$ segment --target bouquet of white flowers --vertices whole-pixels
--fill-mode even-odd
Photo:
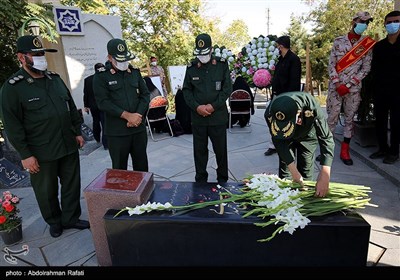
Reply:
[[[271,236],[258,240],[262,242],[271,240],[275,235],[284,231],[292,234],[298,228],[302,229],[311,222],[308,217],[313,216],[320,216],[343,210],[350,210],[364,207],[369,204],[370,199],[368,195],[370,188],[365,186],[344,184],[330,182],[330,191],[326,197],[315,197],[315,182],[311,181],[305,181],[303,186],[286,179],[280,179],[277,175],[258,174],[254,174],[244,180],[245,186],[237,193],[233,193],[218,185],[219,195],[220,199],[200,202],[179,206],[175,206],[169,203],[162,204],[157,202],[148,203],[134,207],[125,207],[115,215],[118,216],[121,212],[128,211],[129,215],[139,215],[146,212],[157,211],[189,211],[209,207],[216,207],[216,205],[221,205],[221,210],[227,203],[236,203],[241,210],[243,217],[254,216],[267,221],[255,223],[255,225],[263,227],[274,224],[279,226]]]
[[[276,36],[272,35],[265,36],[261,35],[257,38],[254,38],[247,44],[243,47],[241,52],[236,56],[236,60],[231,64],[231,68],[232,74],[235,78],[238,74],[244,77],[250,86],[254,86],[253,79],[254,74],[260,69],[266,69],[272,76],[279,54],[279,52],[275,45]]]

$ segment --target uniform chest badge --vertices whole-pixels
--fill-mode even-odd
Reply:
[[[108,85],[116,85],[117,83],[117,81],[110,81],[109,80]]]
[[[201,79],[198,77],[192,77],[193,82],[194,81],[197,81]]]
[[[314,117],[313,111],[309,110],[305,110],[307,111],[304,111],[304,116],[308,118],[309,117]]]

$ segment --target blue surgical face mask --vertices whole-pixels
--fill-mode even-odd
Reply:
[[[391,35],[397,33],[399,31],[400,23],[398,22],[393,22],[389,24],[386,24],[385,26],[386,30],[389,35]]]
[[[356,23],[356,26],[354,28],[354,32],[359,35],[361,35],[367,28],[367,24],[365,23]]]

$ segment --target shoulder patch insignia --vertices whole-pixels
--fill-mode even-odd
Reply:
[[[106,70],[106,68],[105,67],[101,67],[96,70],[99,72],[105,72]]]
[[[59,74],[53,71],[47,71],[47,74],[52,75],[60,76],[59,75]]]
[[[17,75],[19,76],[15,76],[11,78],[10,78],[8,82],[9,82],[9,84],[13,85],[20,81],[24,79],[24,76],[22,75]]]

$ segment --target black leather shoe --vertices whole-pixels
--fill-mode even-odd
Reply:
[[[384,158],[386,154],[384,151],[380,151],[380,150],[378,151],[373,153],[368,157],[371,159],[373,159]]]
[[[399,158],[399,155],[386,155],[383,161],[383,163],[388,164],[392,164],[396,162]]]
[[[264,153],[265,156],[269,156],[277,152],[276,149],[272,148],[270,148],[265,152]]]
[[[63,230],[61,226],[62,225],[56,224],[52,225],[50,225],[50,227],[49,231],[51,236],[55,238],[60,237],[63,231]]]
[[[70,228],[79,229],[86,229],[90,228],[90,225],[88,221],[84,220],[78,220],[78,222],[73,225],[68,226],[64,226],[64,229],[72,229]]]

